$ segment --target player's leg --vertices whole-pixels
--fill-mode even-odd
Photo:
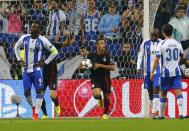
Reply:
[[[59,106],[58,98],[56,94],[56,90],[50,90],[50,96],[56,108],[57,107]]]
[[[177,103],[179,111],[179,118],[182,119],[183,117],[183,98],[181,89],[175,89],[175,91],[177,98]]]
[[[23,75],[23,82],[24,90],[24,94],[28,103],[31,107],[32,109],[32,117],[35,113],[35,105],[33,103],[31,95],[31,91],[32,83],[31,74],[30,74],[26,72],[24,72]]]
[[[60,115],[61,111],[60,106],[58,100],[58,98],[56,94],[56,90],[50,90],[50,95],[53,102],[55,106],[55,116],[58,117]]]
[[[43,100],[44,94],[44,93],[43,89],[36,89],[36,104],[35,113],[38,114],[39,114],[39,112],[41,108]]]
[[[92,94],[94,98],[98,100],[98,99],[102,99],[101,92],[101,88],[95,87],[97,88],[93,88],[92,90]]]
[[[160,84],[161,82],[160,91],[160,107],[159,112],[160,110],[159,114],[159,118],[161,119],[164,118],[164,114],[166,102],[167,98],[166,100],[167,92],[170,86],[170,82],[171,82],[169,77],[161,77],[161,81]]]
[[[160,99],[159,92],[159,87],[155,86],[157,87],[154,87],[153,92],[153,97],[152,110],[152,114],[157,115],[158,115],[159,109],[159,103]]]
[[[43,115],[41,119],[45,119],[49,117],[48,116],[46,108],[46,102],[44,98],[42,104],[41,109],[43,113]],[[43,80],[44,84],[44,89],[43,87],[44,94],[45,92],[47,87],[47,83],[46,80]]]
[[[98,81],[95,79],[91,79],[92,90],[92,94],[95,99],[98,100],[98,106],[101,107],[102,107],[102,101],[101,90],[101,86],[99,82],[99,79]]]
[[[144,80],[144,88],[148,90],[148,92],[150,103],[152,103],[153,97],[153,83],[150,79],[150,76],[149,75],[145,75]]]
[[[179,76],[175,76],[173,79],[173,85],[172,85],[175,89],[175,93],[177,97],[177,103],[179,111],[179,118],[182,119],[183,119],[183,98],[181,88],[182,86],[181,81],[181,77]]]
[[[147,89],[149,97],[150,104],[150,108],[149,113],[151,114],[152,113],[151,108],[152,110],[153,98],[153,83],[150,79],[150,76],[149,75],[145,75],[144,80],[144,89]]]
[[[44,88],[43,86],[44,94],[48,85],[49,87],[50,79],[50,70],[51,70],[49,66],[50,65],[45,65],[43,68],[43,82]],[[48,116],[46,108],[46,102],[44,98],[42,104],[41,109],[43,113],[43,115],[41,119],[45,119],[48,118],[47,114]]]
[[[150,105],[150,111],[148,112],[152,113],[153,101],[153,88],[154,87],[150,86],[147,88],[149,97]],[[150,85],[151,85],[151,84],[150,83]]]
[[[38,115],[40,111],[42,104],[44,95],[43,84],[43,79],[42,72],[41,70],[38,70],[33,72],[34,73],[34,77],[33,80],[35,81],[33,81],[36,92],[36,101],[35,112],[35,116],[32,118],[37,119],[38,119]]]
[[[28,103],[31,107],[32,109],[34,106],[31,95],[31,89],[32,83],[30,74],[29,74],[25,72],[24,71],[23,78],[23,82],[24,90],[24,94]]]
[[[104,113],[103,117],[104,119],[108,119],[108,115],[109,113],[108,110],[109,112],[110,100],[110,92],[104,91],[103,90],[104,102]]]
[[[160,80],[160,74],[156,74],[154,77],[153,84],[153,98],[152,111],[152,115],[156,116],[156,115],[160,114],[158,113],[159,111],[159,101],[160,101],[159,97],[160,99],[159,94]]]
[[[166,102],[167,98],[166,100],[167,92],[168,91],[165,91],[161,90],[160,93],[160,103],[159,116],[160,119],[163,119],[164,117],[165,108]]]
[[[101,85],[102,92],[103,90],[104,102],[104,112],[103,119],[108,119],[109,109],[110,104],[110,100],[111,86],[111,79],[107,79],[105,76],[104,86],[103,83],[101,83],[102,87]]]
[[[98,106],[101,107],[102,107],[102,100],[101,89],[98,85],[97,82],[96,84],[92,84],[92,92],[93,96],[97,101],[98,99]]]
[[[54,104],[55,108],[55,116],[57,117],[59,116],[61,111],[57,95],[56,96],[57,83],[58,79],[57,76],[58,78],[57,73],[57,66],[55,61],[54,61],[52,62],[51,62],[49,66],[50,66],[50,71],[51,69],[50,73],[49,84],[50,92],[50,96]]]
[[[55,116],[58,117],[59,116],[61,111],[59,103],[58,98],[56,94],[57,84],[57,78],[56,73],[50,77],[50,81],[49,85],[50,89],[50,96],[55,106]]]

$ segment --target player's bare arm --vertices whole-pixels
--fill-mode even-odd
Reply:
[[[67,34],[67,39],[66,40],[62,42],[62,47],[66,47],[69,46],[75,42],[75,37],[73,35],[69,34],[68,36]]]
[[[114,71],[115,67],[115,65],[107,65],[96,63],[95,63],[93,68],[95,69],[102,68],[107,70]]]
[[[22,68],[23,67],[25,66],[25,62],[23,60],[19,60],[18,62]]]
[[[55,43],[59,43],[59,39],[61,38],[63,32],[66,37],[67,37],[66,40],[61,43],[60,44],[62,48],[65,47],[69,46],[75,42],[75,38],[73,34],[72,34],[68,31],[64,30],[60,30],[62,31],[59,31],[55,39]]]

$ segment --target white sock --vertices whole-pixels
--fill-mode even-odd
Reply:
[[[159,111],[159,94],[154,94],[153,99],[152,112],[153,113],[157,113],[155,112]]]
[[[183,117],[183,96],[182,95],[178,95],[177,98],[177,103],[179,111],[179,116],[182,115]]]
[[[36,114],[39,114],[43,100],[43,98],[36,98],[36,102],[35,111]]]
[[[159,114],[160,112],[159,116],[161,117],[164,117],[164,114],[166,102],[166,98],[160,98],[160,111]]]
[[[153,103],[152,99],[151,101],[150,99],[149,111],[150,115],[152,113]]]

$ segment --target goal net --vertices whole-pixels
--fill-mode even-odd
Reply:
[[[16,105],[12,104],[10,99],[12,95],[19,95],[22,99],[19,109],[20,115],[23,117],[31,117],[31,110],[24,97],[22,80],[22,70],[16,60],[13,48],[15,43],[22,34],[29,33],[32,22],[39,21],[42,26],[42,34],[46,36],[52,44],[64,42],[68,36],[74,39],[71,45],[58,49],[59,53],[58,57],[56,58],[58,71],[57,97],[58,96],[61,108],[61,117],[101,117],[104,109],[97,106],[97,101],[92,97],[91,86],[89,78],[89,72],[77,69],[87,53],[96,51],[95,42],[97,38],[104,36],[106,43],[106,49],[111,55],[116,66],[115,71],[111,72],[112,83],[111,96],[111,101],[109,111],[111,117],[143,118],[148,116],[148,96],[146,92],[143,88],[143,76],[136,73],[136,64],[139,48],[143,38],[149,38],[149,29],[154,27],[153,26],[157,10],[160,3],[160,0],[106,0],[26,0],[4,0],[0,2],[0,76],[0,118],[12,117],[16,116]],[[46,92],[45,98],[47,102],[47,112],[50,117],[54,117],[54,108],[49,95],[49,88]],[[22,50],[21,55],[24,59],[24,54]],[[35,95],[34,89],[32,90],[33,97]]]

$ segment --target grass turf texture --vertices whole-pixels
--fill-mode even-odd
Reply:
[[[107,120],[97,119],[54,119],[42,120],[34,121],[30,119],[0,119],[0,131],[189,131],[189,119],[180,120],[178,119],[168,119],[162,120],[142,119],[111,119]]]

